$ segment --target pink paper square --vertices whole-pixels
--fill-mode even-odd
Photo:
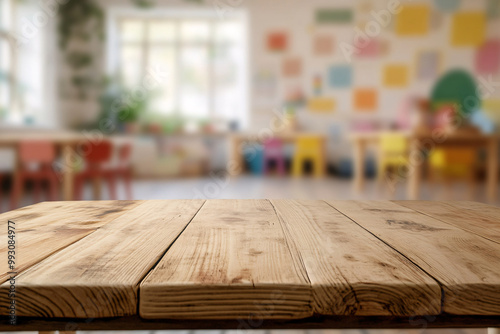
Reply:
[[[476,59],[476,71],[480,74],[486,74],[497,73],[500,67],[500,40],[490,40],[484,44],[477,50]]]
[[[334,49],[334,45],[333,36],[322,34],[324,35],[317,35],[314,40],[314,51],[315,55],[321,56],[324,55],[330,55],[332,54]]]
[[[378,56],[381,52],[381,45],[379,41],[375,39],[371,39],[367,41],[363,41],[355,45],[356,49],[356,55],[362,57],[367,57]]]

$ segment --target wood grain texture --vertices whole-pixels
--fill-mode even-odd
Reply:
[[[95,232],[51,256],[27,270],[18,277],[16,282],[17,298],[17,316],[87,318],[121,316],[137,314],[137,288],[140,281],[162,256],[165,251],[186,226],[202,205],[203,201],[178,200],[180,201],[150,201],[143,203],[100,228]],[[0,315],[6,315],[9,301],[7,297],[8,283],[0,285]]]
[[[140,316],[148,319],[161,318],[194,318],[198,319],[251,318],[255,321],[270,318],[300,318],[312,315],[310,285],[303,267],[291,254],[283,229],[272,205],[266,200],[212,200],[207,202],[190,224],[162,259],[141,284],[139,312]]]
[[[379,238],[401,253],[441,283],[444,294],[443,305],[443,311],[450,314],[467,315],[500,315],[500,248],[498,244],[431,217],[422,214],[392,202],[370,201],[329,201],[331,205]]]
[[[26,230],[57,225],[64,226],[70,228],[89,228],[93,229],[101,227],[109,221],[121,215],[127,210],[136,207],[145,201],[76,201],[70,202],[52,201],[50,202],[43,202],[8,212],[0,214],[0,222],[4,223],[8,220],[15,221],[21,230]]]
[[[313,289],[313,305],[315,313],[326,315],[355,315],[368,316],[395,315],[402,316],[439,314],[441,310],[441,291],[437,282],[405,258],[323,201],[271,200],[282,221],[290,241],[295,244],[301,260],[305,267]]]
[[[419,212],[442,221],[483,237],[495,242],[500,243],[500,208],[495,207],[479,203],[461,201],[453,202],[416,201],[415,201],[393,201],[400,205]]]
[[[7,232],[7,225],[9,220],[13,221],[16,233],[16,272],[21,272],[67,246],[83,238],[128,210],[140,204],[141,201],[93,201],[89,202],[44,202],[9,212],[0,215],[0,261],[0,284],[8,279]]]

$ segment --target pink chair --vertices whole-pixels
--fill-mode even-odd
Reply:
[[[271,138],[264,142],[264,174],[268,174],[269,170],[269,165],[270,161],[274,161],[276,165],[276,169],[279,175],[285,175],[285,159],[283,151],[283,143],[280,139],[276,138]]]
[[[50,187],[49,200],[57,200],[58,194],[58,179],[56,173],[51,166],[55,158],[56,154],[54,145],[48,141],[42,141],[26,140],[19,143],[19,169],[14,179],[13,194],[11,207],[16,209],[21,198],[25,180],[30,180],[34,181],[34,190],[35,202],[39,202],[41,185],[42,181],[47,181]]]

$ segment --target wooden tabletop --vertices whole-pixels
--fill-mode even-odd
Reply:
[[[364,319],[386,323],[392,318],[394,324],[407,319],[400,327],[409,327],[408,319],[419,316],[434,317],[435,324],[485,326],[500,323],[500,208],[472,202],[437,202],[248,200],[153,200],[136,201],[46,202],[2,214],[0,286],[0,330],[5,330],[9,307],[15,299],[15,311],[23,330],[38,328],[62,328],[65,318],[85,324],[82,328],[122,329],[122,325],[89,327],[89,318],[95,324],[113,324],[112,318],[128,319],[133,323],[162,324],[167,327],[203,327],[217,323],[219,328],[236,327],[239,319],[257,319],[268,327],[278,324],[285,328],[319,319],[329,327],[341,327],[351,323],[361,325]],[[9,296],[11,270],[8,266],[8,220],[15,226],[15,296]],[[332,319],[344,319],[343,325],[332,325]]]
[[[449,133],[440,134],[439,132],[434,133],[430,131],[428,132],[419,132],[417,133],[409,131],[368,131],[366,132],[354,132],[349,134],[348,138],[353,141],[359,141],[359,140],[371,142],[379,140],[384,134],[398,134],[410,139],[419,139],[421,140],[432,139],[434,144],[442,144],[446,142],[476,144],[485,142],[489,140],[500,140],[500,135],[496,133],[494,134],[489,134],[478,132],[457,131]]]

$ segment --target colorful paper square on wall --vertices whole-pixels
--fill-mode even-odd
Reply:
[[[360,111],[375,111],[378,107],[378,95],[376,89],[366,88],[359,88],[354,91],[353,96],[353,103],[355,110]]]
[[[500,1],[496,0],[488,0],[487,6],[487,10],[486,10],[488,18],[493,19],[500,17]]]
[[[294,58],[287,58],[283,60],[282,67],[282,72],[283,76],[288,77],[293,77],[300,76],[302,72],[302,61],[301,59],[297,57],[292,57]]]
[[[417,54],[417,60],[416,77],[421,80],[430,80],[435,79],[439,75],[441,62],[441,54],[437,51],[424,51]]]
[[[486,111],[495,112],[500,112],[500,99],[486,99],[488,100],[483,100],[482,105],[482,109]]]
[[[493,74],[498,72],[500,67],[500,40],[491,40],[482,45],[477,51],[475,62],[476,64],[476,69],[477,73],[482,74]]]
[[[469,46],[476,47],[482,45],[485,39],[486,31],[486,18],[484,12],[463,12],[454,14],[452,22],[452,46]]]
[[[335,101],[333,98],[323,97],[314,97],[316,98],[311,98],[308,102],[308,110],[312,112],[325,113],[327,113],[334,112],[336,104],[335,105]]]
[[[369,57],[378,56],[382,51],[382,46],[381,42],[377,39],[371,39],[361,43],[359,42],[355,44],[356,50],[355,54],[360,57]]]
[[[436,8],[443,12],[453,12],[459,9],[461,2],[461,0],[434,0],[434,1]]]
[[[425,5],[403,5],[396,19],[396,34],[403,36],[418,36],[425,35],[429,32],[430,16],[431,12],[429,6]]]
[[[323,56],[330,55],[333,53],[334,49],[334,39],[332,35],[328,34],[319,34],[315,36],[313,43],[314,43],[313,48],[314,54],[317,56]]]
[[[333,8],[323,8],[316,11],[315,19],[316,23],[321,24],[336,24],[341,23],[339,24],[351,23],[353,19],[353,13],[351,9],[347,8],[343,9]]]
[[[338,88],[342,88],[351,86],[352,82],[352,67],[345,65],[340,65],[338,66],[333,66],[329,69],[328,80],[330,87]]]
[[[407,86],[409,82],[409,67],[405,65],[401,65],[386,65],[384,69],[383,77],[383,81],[384,85],[390,88],[399,88]]]
[[[286,51],[288,47],[288,34],[285,32],[280,31],[276,31],[268,34],[266,42],[267,48],[270,51]]]

